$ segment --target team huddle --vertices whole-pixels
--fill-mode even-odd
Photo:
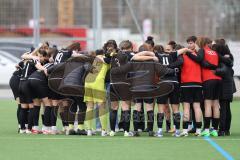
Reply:
[[[96,118],[100,120],[101,136],[115,136],[118,128],[122,130],[124,136],[140,136],[142,131],[147,132],[149,136],[163,137],[163,129],[164,117],[166,121],[166,132],[171,133],[176,137],[185,137],[192,133],[196,136],[221,136],[230,135],[231,117],[230,104],[233,98],[233,94],[236,90],[233,78],[233,57],[224,39],[217,39],[213,41],[206,37],[199,37],[191,36],[186,40],[187,48],[173,41],[164,46],[155,44],[152,36],[148,38],[135,52],[132,42],[128,40],[122,41],[118,46],[115,40],[108,40],[101,49],[93,51],[82,51],[80,43],[75,42],[63,49],[59,49],[54,45],[50,45],[47,41],[36,48],[31,48],[31,51],[23,54],[22,59],[16,66],[16,70],[10,80],[10,86],[15,98],[18,103],[17,116],[20,134],[49,134],[84,135],[91,136],[95,135],[95,126],[93,122]],[[63,130],[59,131],[56,127],[58,116],[62,122]],[[39,118],[41,114],[42,128],[39,128]],[[154,122],[156,122],[158,130],[154,130]],[[131,122],[133,122],[133,131],[130,131]],[[180,113],[180,104],[182,104],[183,109]],[[171,129],[171,121],[173,121],[173,126]]]

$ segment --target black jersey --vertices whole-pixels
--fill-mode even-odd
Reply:
[[[177,52],[173,52],[169,53],[156,53],[156,57],[158,57],[159,61],[159,63],[169,68],[176,69],[176,73],[177,72],[179,71],[179,67],[182,65],[183,61],[182,57],[178,57],[178,56]],[[178,75],[176,74],[169,74],[165,75],[162,79],[162,80],[174,82],[178,83],[179,79],[178,80]]]
[[[19,63],[19,65],[22,69],[21,72],[21,76],[20,80],[27,80],[32,73],[37,70],[35,66],[38,62],[37,60],[29,60],[24,63]]]
[[[45,71],[39,70],[37,70],[31,74],[29,78],[29,79],[33,79],[42,81],[46,81],[47,83],[47,77],[44,72]],[[46,63],[43,67],[47,69],[51,67],[52,65],[53,67],[53,63]]]
[[[25,65],[24,64],[23,60],[22,62],[21,60],[18,65],[19,67],[13,72],[13,76],[16,76],[21,77],[22,70],[21,66]]]
[[[64,62],[72,56],[72,51],[70,51],[66,49],[63,49],[59,50],[57,54],[53,57],[54,59],[54,64],[58,64]]]

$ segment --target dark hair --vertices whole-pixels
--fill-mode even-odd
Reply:
[[[155,53],[159,53],[164,52],[164,47],[161,45],[155,45],[153,49],[154,54]]]
[[[107,47],[110,45],[113,45],[114,49],[117,49],[117,44],[115,40],[109,40],[104,44],[103,49],[105,51],[107,51]]]
[[[171,45],[173,49],[174,50],[175,50],[177,43],[174,41],[170,41],[169,40],[168,45]]]
[[[131,41],[127,40],[122,41],[119,45],[120,49],[122,50],[126,50],[133,49],[133,45]]]
[[[187,43],[190,42],[194,42],[194,44],[197,40],[197,37],[195,36],[192,36],[188,37],[186,41]]]
[[[149,47],[145,44],[143,44],[139,47],[138,51],[140,52],[145,51],[149,51]]]
[[[211,44],[212,42],[212,40],[207,37],[198,37],[196,43],[200,48],[204,48],[205,46]]]
[[[213,44],[212,49],[222,56],[226,55],[230,55],[230,57],[233,61],[233,55],[232,55],[230,50],[224,39],[219,39],[215,40],[216,44]]]
[[[155,44],[154,45],[154,40],[152,39],[155,39],[151,36],[148,36],[146,41],[144,42],[152,46],[153,48]]]
[[[53,56],[54,57],[58,52],[58,50],[56,48],[52,47],[53,48],[49,48],[47,52],[47,56],[49,57]]]
[[[184,48],[184,46],[180,44],[176,44],[175,49],[176,50],[178,50]]]
[[[75,42],[71,44],[67,47],[66,48],[66,49],[71,51],[76,50],[80,51],[81,49],[80,43],[79,42]]]
[[[46,51],[44,50],[40,50],[37,52],[40,52],[38,53],[44,57],[46,57],[48,55]]]
[[[96,55],[103,55],[104,54],[104,50],[102,49],[98,49],[95,51]]]

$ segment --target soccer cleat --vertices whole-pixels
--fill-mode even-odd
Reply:
[[[19,132],[19,134],[25,134],[26,132],[26,130],[24,129],[20,129]]]
[[[180,137],[181,135],[180,131],[177,131],[177,129],[173,135],[175,137]]]
[[[133,133],[131,132],[129,132],[125,131],[124,133],[124,137],[133,137]]]
[[[198,137],[201,136],[201,133],[199,133],[195,132],[194,135]]]
[[[107,131],[103,130],[101,132],[101,136],[103,137],[108,136],[108,135]]]
[[[87,132],[83,129],[84,130],[77,129],[76,134],[77,135],[87,135]]]
[[[27,129],[26,132],[26,134],[32,134],[31,130]]]
[[[218,134],[218,136],[225,136],[225,132],[223,131],[219,131]]]
[[[190,133],[195,134],[196,133],[196,129],[194,128],[193,128],[187,132]]]
[[[157,131],[159,132],[156,132],[155,136],[158,137],[163,137],[163,132],[161,131]]]
[[[135,137],[139,137],[140,135],[138,131],[133,131],[133,136]]]
[[[201,134],[201,136],[207,137],[211,136],[210,135],[209,131],[204,130]]]
[[[188,133],[187,132],[183,132],[179,135],[182,137],[188,137]]]
[[[42,130],[42,134],[47,135],[51,134],[52,133],[48,130]]]
[[[31,132],[33,134],[41,134],[42,132],[38,130],[34,129],[32,129]]]
[[[87,136],[92,136],[93,135],[92,130],[87,130]]]
[[[175,131],[175,129],[173,128],[169,130],[168,129],[167,133],[174,133]]]
[[[115,132],[114,131],[110,131],[109,135],[112,137],[115,136]]]
[[[214,130],[210,132],[210,135],[214,137],[218,137],[218,132],[215,130]]]
[[[139,131],[140,133],[144,131],[142,129],[138,129],[138,133]]]
[[[123,128],[119,128],[118,132],[124,132],[124,129]]]
[[[225,131],[225,136],[230,136],[231,134],[231,132],[229,131]]]
[[[66,135],[76,135],[76,133],[74,129],[69,129],[66,131]]]
[[[154,137],[154,133],[155,134],[153,131],[149,131],[148,133],[149,137]]]

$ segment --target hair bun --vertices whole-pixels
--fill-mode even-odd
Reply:
[[[148,41],[152,41],[153,39],[153,37],[152,36],[148,36],[147,39]]]

